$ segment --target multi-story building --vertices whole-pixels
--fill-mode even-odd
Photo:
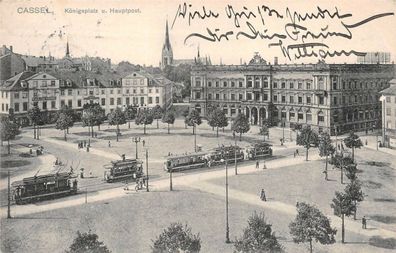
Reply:
[[[321,62],[314,64],[304,64],[272,65],[256,54],[248,65],[197,65],[192,68],[191,79],[191,106],[201,112],[202,116],[206,116],[213,106],[222,108],[229,118],[234,118],[239,112],[247,115],[252,125],[260,125],[266,119],[276,125],[292,126],[297,123],[310,125],[320,131],[325,130],[333,133],[340,133],[352,130],[360,130],[373,127],[381,118],[381,106],[379,100],[379,91],[389,86],[388,81],[394,77],[394,64],[328,64]]]
[[[142,71],[136,71],[124,77],[111,73],[96,73],[88,71],[60,71],[32,73],[34,72],[24,71],[6,81],[0,86],[1,98],[0,103],[2,107],[0,113],[4,115],[9,114],[13,114],[15,119],[23,125],[29,124],[28,111],[35,106],[50,114],[54,113],[64,106],[67,106],[77,111],[82,111],[85,104],[99,103],[105,110],[106,115],[118,107],[124,108],[130,104],[138,108],[149,108],[159,105],[167,109],[172,103],[172,87],[174,83],[159,75],[152,75]]]
[[[383,142],[386,147],[396,148],[396,79],[394,79],[389,82],[391,86],[380,92],[382,95],[380,99],[382,102],[382,108],[383,112],[382,123],[383,128],[382,132],[383,136]]]
[[[7,47],[3,45],[0,49],[0,84],[4,83],[3,82],[25,70],[25,63],[23,59],[17,54],[16,55],[13,51],[13,47],[11,45],[8,49]]]

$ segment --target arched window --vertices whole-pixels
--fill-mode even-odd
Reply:
[[[319,123],[324,122],[324,113],[321,111],[319,111],[317,115],[318,115],[318,121]]]

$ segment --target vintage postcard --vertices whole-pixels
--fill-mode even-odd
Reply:
[[[342,252],[396,252],[396,0],[281,1],[193,0],[189,1],[167,0],[0,0],[0,134],[0,253],[67,252],[73,253],[132,252],[206,252],[210,253],[231,252]]]

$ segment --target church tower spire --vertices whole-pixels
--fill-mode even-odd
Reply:
[[[68,39],[67,42],[66,49],[66,53],[65,57],[70,57],[70,53]]]
[[[173,62],[173,53],[170,41],[169,34],[168,24],[168,20],[167,19],[166,24],[165,39],[164,44],[162,50],[161,65],[161,69],[163,69],[167,66],[172,64]]]

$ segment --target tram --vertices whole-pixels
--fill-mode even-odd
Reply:
[[[123,155],[121,160],[111,161],[111,163],[107,165],[104,166],[105,170],[104,175],[104,180],[109,183],[112,182],[120,180],[131,179],[129,178],[135,179],[139,178],[143,176],[143,172],[142,161],[135,159],[125,159],[125,155],[124,157]]]
[[[17,204],[22,204],[33,203],[39,201],[56,198],[64,196],[72,195],[77,193],[77,181],[74,176],[70,173],[66,172],[60,173],[46,174],[40,175],[36,175],[32,177],[27,177],[22,180],[14,182],[11,184],[13,191],[13,198]]]
[[[169,156],[164,164],[164,170],[168,172],[176,172],[186,170],[208,167],[215,166],[220,164],[224,164],[227,160],[228,163],[235,163],[235,154],[237,162],[240,162],[244,160],[244,154],[243,149],[237,146],[224,146],[208,151],[204,151],[179,155]]]
[[[272,154],[273,152],[270,144],[263,142],[259,142],[261,143],[256,143],[252,145],[253,146],[247,148],[247,158],[250,160],[262,159],[263,158],[272,156]]]

